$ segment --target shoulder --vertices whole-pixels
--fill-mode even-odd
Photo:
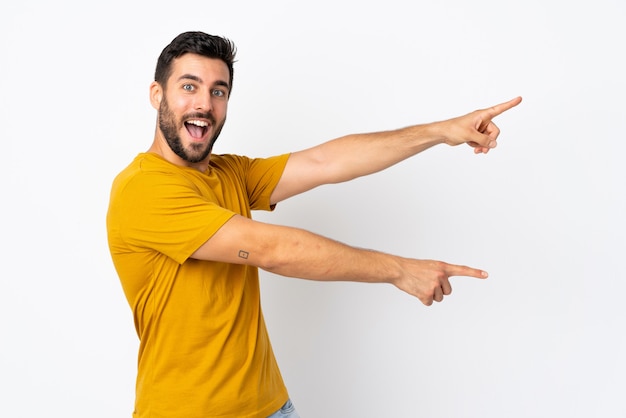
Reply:
[[[248,165],[252,159],[246,156],[239,155],[233,154],[215,154],[211,156],[209,165],[211,168],[222,169],[235,168],[239,168],[244,167]]]
[[[165,191],[169,186],[180,185],[190,185],[190,181],[189,176],[185,175],[185,171],[190,169],[172,164],[155,154],[143,153],[136,156],[134,160],[115,177],[112,187],[112,195],[118,195],[122,194],[143,195],[160,190]]]
[[[257,168],[268,169],[276,167],[282,167],[286,164],[289,154],[285,154],[268,157],[250,157],[242,155],[232,154],[211,155],[210,167],[215,169],[234,170],[249,170]]]

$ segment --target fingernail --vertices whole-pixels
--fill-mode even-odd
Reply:
[[[486,271],[482,271],[482,273],[481,273],[483,277],[487,278],[488,277],[488,273]]]

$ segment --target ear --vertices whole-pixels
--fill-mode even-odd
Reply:
[[[149,94],[150,98],[151,105],[157,110],[160,108],[160,105],[163,98],[163,91],[161,85],[155,81],[153,81],[150,86]]]

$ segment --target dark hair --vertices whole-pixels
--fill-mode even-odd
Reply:
[[[172,64],[173,60],[187,53],[192,53],[204,56],[210,58],[216,58],[221,60],[227,65],[230,75],[229,86],[232,91],[233,75],[233,64],[235,60],[236,48],[233,42],[226,38],[208,34],[198,31],[191,31],[182,33],[173,39],[170,44],[165,47],[161,53],[158,59],[155,72],[155,81],[165,87],[168,79],[172,71]]]

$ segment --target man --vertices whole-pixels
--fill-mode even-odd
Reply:
[[[521,98],[449,120],[384,132],[345,136],[302,151],[269,158],[255,159],[232,155],[211,155],[212,147],[225,122],[233,78],[234,45],[229,40],[199,32],[185,32],[175,38],[161,53],[150,89],[150,103],[159,113],[153,142],[148,152],[139,154],[113,181],[107,220],[108,238],[112,258],[134,315],[135,325],[140,341],[134,417],[238,417],[297,416],[290,401],[270,345],[260,305],[258,268],[284,276],[315,280],[390,283],[429,305],[451,293],[450,276],[488,277],[482,270],[430,260],[411,259],[352,247],[300,229],[252,221],[251,210],[273,210],[278,202],[324,184],[342,182],[379,171],[437,144],[470,144],[476,153],[486,153],[495,146],[499,131],[491,119],[520,103]]]

